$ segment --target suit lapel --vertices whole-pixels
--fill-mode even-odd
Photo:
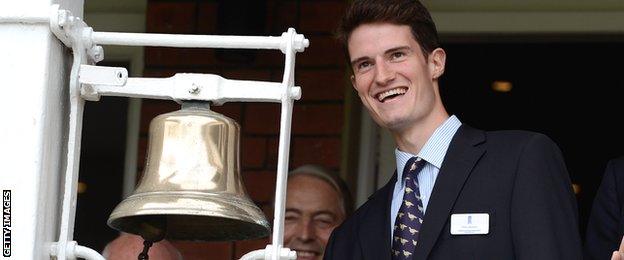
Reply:
[[[393,176],[386,185],[373,194],[370,198],[370,206],[361,220],[362,222],[362,227],[359,231],[359,238],[363,253],[364,259],[385,260],[390,260],[391,251],[390,230],[389,231],[390,222],[389,215],[392,195],[397,176],[396,171]]]
[[[413,259],[427,259],[449,217],[451,211],[465,182],[476,163],[483,154],[485,150],[483,146],[477,145],[485,141],[484,132],[462,125],[451,142],[438,176],[435,183],[424,219],[422,230],[420,231],[419,242],[414,255]]]

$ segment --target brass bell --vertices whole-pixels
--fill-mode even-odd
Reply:
[[[187,240],[224,241],[250,239],[269,236],[269,224],[261,210],[248,198],[240,177],[239,166],[239,137],[240,127],[234,120],[210,110],[207,102],[188,102],[183,104],[181,110],[157,116],[150,122],[148,153],[144,173],[134,193],[120,203],[111,214],[108,220],[108,225],[120,231],[140,235],[146,240],[158,241],[164,238]]]

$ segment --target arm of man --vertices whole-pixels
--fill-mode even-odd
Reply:
[[[545,259],[564,259],[569,260],[582,258],[580,236],[578,229],[578,214],[576,202],[567,170],[559,148],[552,140],[542,134],[536,134],[526,144],[519,160],[512,194],[511,217],[513,246],[516,259],[528,259],[532,260]]]
[[[620,200],[618,195],[616,169],[615,162],[611,160],[608,164],[601,184],[594,200],[591,213],[588,222],[585,247],[585,255],[587,260],[600,259],[608,259],[611,253],[615,250],[622,237],[619,231],[621,206]]]

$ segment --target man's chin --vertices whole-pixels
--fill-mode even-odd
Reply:
[[[295,250],[297,253],[297,260],[311,260],[322,259],[323,255],[324,254],[312,251],[300,250]]]

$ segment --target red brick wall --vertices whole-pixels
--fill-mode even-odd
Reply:
[[[268,0],[266,4],[265,35],[278,36],[289,27],[293,27],[310,39],[311,45],[305,52],[297,55],[295,83],[303,88],[302,100],[296,101],[293,115],[290,160],[290,168],[309,163],[318,163],[338,171],[341,163],[341,134],[343,130],[345,84],[344,77],[345,66],[339,45],[333,40],[332,32],[345,7],[345,0],[303,0],[299,1],[285,0]],[[258,103],[230,103],[213,109],[234,119],[241,125],[241,165],[247,190],[253,200],[267,212],[272,213],[269,204],[274,191],[278,141],[280,104]],[[214,50],[198,49],[145,48],[145,77],[167,77],[179,72],[214,73],[228,78],[256,80],[281,81],[284,55],[277,51],[257,51],[255,59],[251,64],[219,60]],[[218,1],[148,1],[147,16],[147,31],[160,33],[217,34]],[[262,248],[269,242],[268,238],[256,241],[211,243],[172,241],[182,252],[186,259],[235,259],[252,250]],[[141,161],[145,158],[144,150],[147,144],[147,128],[150,120],[156,115],[179,109],[178,105],[171,101],[144,100],[142,109],[141,132]],[[140,161],[139,169],[143,167],[144,162]]]

